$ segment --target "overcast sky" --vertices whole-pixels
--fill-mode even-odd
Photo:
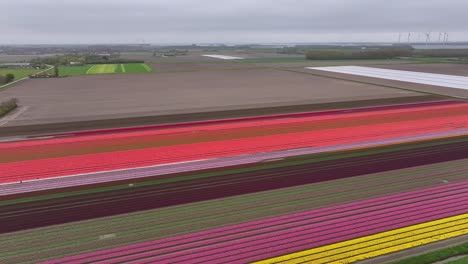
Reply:
[[[468,0],[12,0],[1,3],[2,13],[0,17],[0,43],[7,44],[78,43],[252,43],[336,42],[357,41],[396,41],[400,32],[404,33],[406,38],[409,31],[414,32],[411,40],[423,40],[424,36],[420,32],[433,31],[432,38],[438,40],[440,30],[450,32],[450,40],[468,40]]]

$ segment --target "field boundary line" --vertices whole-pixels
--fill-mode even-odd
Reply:
[[[23,107],[19,107],[0,119],[0,126],[2,126],[15,119],[18,118],[18,117],[29,109],[29,106],[21,106]]]
[[[122,73],[126,73],[125,67],[124,64],[120,64],[120,66]]]

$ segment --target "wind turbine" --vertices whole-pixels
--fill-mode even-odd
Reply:
[[[411,32],[408,33],[408,38],[407,39],[409,44],[410,42],[411,36]]]
[[[427,32],[426,34],[425,32],[426,38],[426,46],[429,44],[431,35],[431,32]]]
[[[401,38],[402,34],[400,32],[399,35],[398,43],[401,43]]]
[[[448,40],[448,33],[447,32],[443,32],[443,37],[442,44],[445,46]]]

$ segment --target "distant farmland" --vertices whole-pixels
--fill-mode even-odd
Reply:
[[[67,76],[84,75],[107,74],[115,74],[138,73],[148,73],[154,71],[151,67],[146,64],[142,63],[130,63],[126,64],[100,64],[77,66],[59,66],[59,73],[61,77]]]

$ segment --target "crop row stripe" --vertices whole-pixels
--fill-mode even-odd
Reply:
[[[376,256],[404,249],[405,247],[399,249],[398,245],[408,243],[414,246],[421,245],[424,240],[425,244],[445,239],[451,237],[468,234],[468,213],[456,216],[410,226],[350,240],[307,250],[256,262],[256,264],[287,262],[294,262],[296,263],[313,261],[313,263],[328,263],[339,260],[344,261],[349,261],[349,257],[362,259],[364,254],[369,255],[369,251],[377,251],[382,253],[377,255],[373,254],[371,255]],[[369,249],[375,247],[375,249]]]

